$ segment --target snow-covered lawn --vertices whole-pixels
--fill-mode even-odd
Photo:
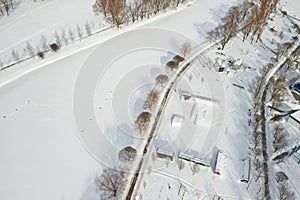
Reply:
[[[97,171],[101,169],[101,165],[89,155],[82,145],[77,134],[73,118],[72,99],[72,95],[75,81],[80,68],[81,64],[93,49],[91,49],[75,55],[53,64],[48,68],[41,71],[37,71],[16,81],[12,84],[2,88],[0,92],[1,97],[0,102],[1,117],[0,121],[1,133],[0,158],[1,158],[0,173],[1,180],[0,199],[79,199],[85,195],[87,188],[93,180]]]
[[[129,145],[139,149],[140,140],[144,139],[133,129],[133,122],[139,113],[143,111],[143,103],[147,94],[154,86],[154,78],[161,73],[171,75],[165,68],[165,64],[177,53],[182,42],[190,40],[194,46],[203,44],[206,40],[206,32],[216,25],[234,1],[212,0],[209,4],[203,0],[197,0],[189,6],[172,12],[174,15],[165,13],[149,21],[124,27],[120,30],[110,30],[102,35],[97,35],[72,45],[55,54],[51,54],[44,60],[31,60],[0,73],[0,125],[1,129],[0,156],[0,199],[49,199],[92,200],[97,199],[94,186],[94,178],[105,166],[115,166],[119,149]],[[227,59],[213,50],[194,64],[177,86],[169,101],[159,127],[157,139],[169,141],[181,151],[193,152],[211,158],[215,148],[223,150],[225,156],[221,176],[213,174],[211,168],[200,167],[200,171],[192,175],[191,164],[185,160],[185,168],[179,172],[176,162],[172,162],[166,168],[166,162],[158,158],[153,162],[149,159],[149,175],[145,174],[137,192],[143,194],[143,199],[175,199],[183,195],[185,199],[210,198],[217,194],[225,199],[253,199],[253,185],[248,186],[239,180],[240,160],[248,156],[248,142],[250,129],[248,125],[248,110],[250,106],[250,95],[246,87],[261,66],[266,63],[271,53],[259,44],[243,43],[238,36],[232,40],[223,52],[232,58],[244,60],[242,69],[219,73],[216,69],[205,64],[210,58],[214,62],[216,58]],[[0,55],[9,55],[12,47],[23,44],[28,40],[37,45],[41,34],[52,35],[55,30],[81,25],[94,19],[91,7],[93,1],[51,0],[34,4],[27,2],[21,5],[11,16],[0,19],[0,34],[1,38],[0,51]],[[199,99],[189,102],[184,101],[181,96],[183,90],[218,100],[214,102]],[[172,127],[171,122],[173,114],[181,114],[185,118],[179,127]],[[262,38],[274,38],[279,41],[278,35],[268,32]],[[280,29],[286,24],[274,22],[275,28]],[[240,89],[232,84],[244,85],[245,89]],[[288,32],[283,39],[288,40],[290,36]],[[267,40],[267,46],[272,46],[271,41]]]

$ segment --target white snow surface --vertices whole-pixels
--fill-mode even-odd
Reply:
[[[177,53],[181,43],[186,40],[190,40],[194,46],[205,43],[205,34],[218,23],[225,12],[234,1],[213,0],[208,2],[203,0],[196,0],[190,6],[166,13],[156,16],[155,20],[125,27],[120,30],[111,30],[105,34],[89,38],[81,43],[69,46],[56,54],[52,54],[44,60],[31,60],[7,70],[0,72],[0,138],[0,199],[59,200],[98,200],[94,185],[94,179],[106,165],[115,165],[118,150],[129,145],[139,148],[139,141],[144,138],[133,131],[133,121],[143,109],[143,101],[148,93],[154,86],[154,78],[161,73],[172,75],[165,70],[165,63]],[[200,167],[200,172],[193,175],[191,171],[192,165],[186,161],[184,170],[179,171],[174,161],[167,168],[164,160],[148,161],[153,171],[143,177],[147,187],[141,183],[138,192],[145,199],[177,199],[181,181],[184,188],[179,194],[185,199],[208,198],[218,194],[225,199],[252,199],[252,184],[248,191],[245,184],[239,182],[239,161],[248,155],[249,128],[247,124],[250,95],[247,90],[247,84],[270,55],[270,53],[257,44],[251,46],[248,42],[242,43],[238,36],[229,43],[224,52],[235,58],[241,58],[245,66],[238,71],[230,71],[219,74],[212,68],[204,67],[203,60],[196,63],[195,68],[188,71],[176,88],[169,101],[158,130],[158,138],[172,142],[179,149],[202,155],[211,155],[215,148],[222,149],[225,155],[223,175],[219,176],[212,174],[212,169]],[[1,39],[0,54],[6,55],[7,51],[29,40],[33,43],[38,42],[40,34],[50,35],[56,30],[81,24],[94,18],[91,7],[93,1],[50,0],[34,4],[27,1],[14,11],[10,17],[5,17],[0,20],[0,33]],[[183,102],[178,92],[182,89],[187,89],[200,95],[221,100],[217,103],[197,100],[191,102]],[[185,116],[181,129],[172,129],[169,118],[175,113]],[[78,86],[79,75],[88,75],[85,83]],[[74,98],[78,87],[84,92],[79,100]],[[263,37],[278,40],[278,36],[268,32]],[[213,59],[220,56],[212,50],[207,56]],[[239,89],[231,84],[235,83],[246,87],[246,89]],[[25,21],[30,22],[28,28],[24,28]],[[290,9],[294,4],[283,5]],[[97,16],[100,25],[104,23]],[[277,30],[283,25],[279,23]],[[294,9],[293,14],[300,10]]]

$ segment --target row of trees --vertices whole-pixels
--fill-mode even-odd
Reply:
[[[0,0],[0,15],[4,16],[5,15],[9,16],[10,14],[15,8],[16,1],[14,0]],[[32,0],[35,2],[36,2],[36,0]],[[41,0],[43,1],[45,0]]]
[[[126,186],[128,178],[128,174],[127,172],[131,169],[132,165],[135,160],[137,156],[137,150],[129,146],[124,148],[119,151],[118,160],[119,158],[118,166],[115,168],[108,168],[104,169],[101,175],[101,176],[96,177],[96,181],[95,179],[97,192],[99,195],[100,199],[106,200],[109,199],[114,199],[116,200],[121,199],[122,196]]]
[[[249,85],[249,91],[252,95],[251,98],[252,106],[254,113],[254,114],[258,114],[259,109],[261,105],[261,100],[263,89],[266,83],[267,76],[268,72],[275,66],[271,63],[268,63],[261,68],[259,69],[259,73],[256,77],[252,79],[251,83]]]
[[[0,13],[1,15],[5,15],[5,13],[8,17],[10,13],[13,9],[14,11],[14,1],[12,0],[0,0]]]
[[[32,45],[29,41],[27,41],[25,46],[22,51],[21,51],[14,49],[11,50],[11,57],[13,62],[18,63],[23,59],[29,58],[33,58],[36,56],[43,59],[44,57],[46,52],[50,50],[56,51],[62,47],[63,46],[67,46],[71,43],[73,43],[77,40],[80,40],[84,38],[92,35],[92,28],[91,24],[85,22],[84,27],[77,26],[75,30],[73,30],[70,28],[66,31],[65,29],[61,29],[60,32],[56,31],[55,31],[53,35],[53,39],[49,40],[48,38],[43,35],[41,37],[39,42],[37,46]],[[4,63],[3,63],[0,58],[0,69],[4,67]]]
[[[141,134],[147,130],[149,126],[151,119],[151,112],[153,112],[157,105],[160,97],[160,93],[158,89],[157,90],[157,86],[164,87],[165,87],[168,82],[169,82],[169,78],[167,75],[163,74],[159,74],[155,79],[155,85],[156,87],[151,90],[148,94],[144,103],[144,104],[143,108],[146,110],[141,113],[140,113],[134,123],[134,126],[136,130],[138,130],[139,134]],[[184,56],[176,55],[174,56],[171,61],[167,62],[166,66],[169,70],[173,71],[177,70],[178,67],[180,62],[184,61],[184,57],[188,55],[191,52],[192,48],[191,44],[188,42],[184,42],[180,47],[179,52]]]
[[[158,104],[160,96],[160,91],[156,88],[152,89],[147,95],[143,108],[146,110],[141,113],[140,113],[134,123],[135,129],[138,130],[139,134],[141,134],[147,130],[149,126],[149,124],[151,120],[151,114],[154,110]],[[169,69],[172,71],[177,70],[179,63],[183,61],[185,59],[184,58],[178,55],[177,55],[173,57],[173,60],[169,61],[166,65],[167,69]],[[156,86],[165,87],[168,82],[169,82],[169,78],[167,75],[163,74],[159,74],[155,79],[155,86]]]
[[[255,171],[254,174],[256,183],[260,180],[262,184],[264,179],[263,158],[262,154],[266,147],[262,146],[262,138],[261,127],[263,118],[260,115],[260,108],[263,106],[261,101],[262,97],[262,93],[267,83],[267,76],[270,70],[274,68],[274,66],[271,62],[262,67],[259,71],[259,75],[255,77],[252,81],[249,86],[249,90],[252,94],[252,107],[254,111],[254,115],[253,130],[250,149],[251,149],[254,157],[253,162]],[[271,101],[273,106],[275,106],[279,103],[282,102],[287,94],[288,88],[287,79],[285,74],[285,70],[289,68],[290,64],[287,61],[286,68],[282,69],[280,75],[272,77],[269,83],[267,97],[269,101]],[[271,129],[271,145],[275,153],[286,147],[287,143],[287,138],[288,134],[280,123],[281,122],[275,122]],[[288,42],[289,43],[278,44],[276,49],[274,50],[275,56],[271,60],[277,63],[282,56],[286,56],[289,50],[292,46],[292,44]],[[278,199],[287,199],[283,196],[287,196],[291,197],[293,194],[286,185],[284,187],[282,183],[279,183],[277,188],[278,194]],[[257,192],[257,196],[263,198],[263,194],[261,189],[259,188]]]
[[[255,170],[252,170],[254,180],[257,184],[262,185],[264,184],[264,168],[263,151],[266,150],[262,143],[262,121],[263,119],[259,112],[262,105],[261,98],[262,100],[263,90],[266,85],[267,81],[267,77],[268,73],[274,66],[271,62],[259,69],[258,75],[253,79],[249,85],[249,91],[251,94],[252,109],[253,111],[252,131],[250,143],[250,149],[253,156],[252,162]],[[255,188],[256,192],[256,196],[259,200],[264,198],[263,187],[258,187],[260,188]]]
[[[277,198],[280,200],[295,200],[296,198],[295,194],[292,190],[291,192],[288,181],[288,177],[284,172],[280,171],[275,173],[275,178],[277,185]]]
[[[121,25],[130,21],[133,23],[138,20],[143,20],[144,18],[148,18],[153,15],[155,15],[171,6],[178,6],[180,2],[181,4],[187,0],[133,0],[127,3],[126,0],[96,0],[93,6],[94,11],[96,15],[102,14],[108,22],[117,26],[118,27]]]
[[[131,168],[133,162],[137,156],[137,152],[134,148],[130,147],[126,147],[119,152],[119,164],[117,169],[109,168],[105,169],[101,175],[96,178],[96,185],[97,191],[101,199],[114,199],[116,200],[121,198],[123,194],[124,190],[126,186],[128,177],[126,171]],[[144,103],[144,111],[140,113],[134,123],[136,130],[141,134],[147,130],[149,126],[151,119],[152,114],[151,114],[154,110],[158,103],[160,96],[160,92],[159,88],[162,89],[166,86],[169,81],[169,77],[164,74],[159,74],[155,79],[155,88],[151,90],[148,94],[146,99]],[[185,56],[191,51],[191,45],[185,41],[180,48],[181,54]],[[199,172],[200,168],[197,164],[192,164],[191,168],[193,175],[198,172]],[[172,60],[177,62],[177,65],[185,59],[181,56],[175,55]],[[184,161],[178,159],[178,167],[181,171],[185,166]],[[156,158],[156,154],[152,154],[153,163]],[[149,174],[152,170],[150,165],[147,169]],[[166,163],[167,167],[171,160],[167,158]],[[146,186],[146,182],[143,182],[144,189]],[[166,65],[166,66],[168,70],[168,65]]]
[[[240,30],[243,35],[243,42],[251,35],[251,43],[255,37],[257,42],[260,38],[262,33],[267,24],[267,20],[276,7],[279,0],[262,0],[260,1],[245,1],[237,5],[231,7],[227,12],[225,16],[221,19],[221,23],[214,29],[207,33],[207,38],[211,41],[220,41],[223,50],[230,39],[236,35]]]

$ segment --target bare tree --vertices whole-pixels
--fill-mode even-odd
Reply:
[[[61,32],[61,38],[63,42],[67,47],[68,44],[68,40],[66,36],[66,33],[64,29],[62,29]]]
[[[255,175],[256,179],[255,177],[255,182],[256,182],[262,178],[264,177],[263,162],[257,158],[255,158],[253,163],[255,168]]]
[[[0,60],[0,69],[3,69],[4,64],[3,63],[1,59]]]
[[[171,162],[171,158],[169,157],[165,157],[165,161],[166,167],[169,167],[169,165]]]
[[[262,153],[261,138],[261,133],[259,131],[255,130],[254,129],[253,134],[251,138],[251,143],[252,147],[251,149],[254,155],[254,158],[257,159],[258,159],[259,155],[260,157]]]
[[[159,75],[155,78],[156,85],[157,84],[159,84],[161,86],[165,86],[166,84],[167,82],[168,84],[169,79],[167,75],[161,74]]]
[[[259,73],[259,75],[255,77],[249,85],[249,90],[252,94],[253,99],[255,102],[255,99],[259,99],[262,93],[262,90],[266,83],[266,77],[268,73],[274,66],[274,65],[270,63],[260,68]],[[253,109],[256,110],[257,108]]]
[[[281,182],[288,181],[288,177],[284,172],[280,171],[278,172],[276,172],[275,177],[275,179],[277,183]]]
[[[137,156],[137,152],[136,149],[135,149],[131,147],[125,147],[124,149],[120,150],[119,155],[119,160],[123,162],[129,163],[135,160],[136,156]]]
[[[96,179],[97,190],[99,193],[101,199],[105,200],[110,199],[117,200],[121,197],[126,185],[126,180],[124,176],[121,172],[111,168],[108,168],[104,170],[102,175]]]
[[[285,55],[288,51],[293,45],[292,43],[288,42],[282,44],[280,43],[277,44],[277,50],[276,48],[275,53],[276,55],[275,60],[278,61],[281,56]]]
[[[184,58],[183,57],[179,55],[175,55],[173,58],[173,62],[174,61],[178,63],[182,62],[183,60],[184,62]]]
[[[15,62],[19,62],[20,61],[20,57],[19,54],[17,50],[12,49],[11,53],[12,57]]]
[[[34,49],[31,44],[27,41],[26,44],[26,49],[25,47],[26,52],[30,57],[34,57],[35,56],[35,52]]]
[[[5,9],[7,17],[8,16],[9,16],[10,7],[9,2],[5,0],[1,0],[0,3],[1,3],[3,8]]]
[[[60,48],[62,45],[61,39],[57,32],[56,30],[54,35],[55,39],[55,42]]]
[[[138,0],[134,0],[133,2],[128,5],[128,11],[131,18],[132,23],[134,23],[140,16],[140,14],[142,6],[142,1]]]
[[[92,32],[90,24],[87,22],[86,22],[84,26],[85,28],[85,30],[88,36],[91,36]]]
[[[198,173],[200,170],[200,168],[198,164],[194,163],[193,165],[192,163],[192,168],[191,168],[193,175],[196,173]]]
[[[77,34],[81,42],[82,36],[82,31],[79,25],[77,25],[76,30],[77,30]]]
[[[43,35],[42,35],[40,40],[42,51],[47,51],[48,49],[47,38]]]
[[[270,101],[274,100],[274,103],[278,102],[282,102],[287,93],[288,89],[287,88],[288,85],[286,77],[284,74],[282,74],[274,81],[273,82],[273,86],[270,95]]]
[[[277,188],[278,192],[278,199],[281,200],[294,200],[296,199],[295,194],[295,193],[290,190],[287,184],[283,183],[280,183]]]
[[[74,33],[73,32],[71,28],[70,27],[68,31],[69,37],[69,38],[73,43],[75,40]]]
[[[272,145],[274,149],[274,152],[278,151],[279,149],[284,148],[287,144],[286,137],[287,133],[285,132],[283,128],[280,124],[276,124],[274,127],[273,134],[272,132],[273,140]]]
[[[236,23],[233,23],[229,21],[227,21],[223,23],[225,24],[218,25],[215,29],[211,30],[213,31],[208,32],[208,34],[207,38],[211,41],[217,41],[219,40],[221,44],[223,50],[225,47],[225,46],[229,41],[229,40],[237,34],[238,30],[237,30],[238,28]]]
[[[178,164],[177,162],[178,166],[178,169],[181,171],[183,168],[184,170],[185,164],[183,160],[178,160]]]
[[[121,24],[125,23],[127,19],[127,12],[126,3],[124,1],[108,0],[108,10],[111,16],[110,17],[108,20],[112,22],[114,24],[119,28]]]
[[[107,17],[108,7],[108,0],[96,0],[94,5],[93,6],[93,10],[97,15],[101,13],[105,16],[103,17]]]
[[[168,68],[172,71],[173,71],[177,70],[178,66],[178,62],[172,60],[170,61],[166,64],[167,68]]]
[[[182,42],[182,46],[181,44],[180,50],[179,50],[183,57],[187,57],[185,56],[187,55],[191,52],[192,48],[192,46],[190,42],[186,41],[183,43]]]
[[[151,118],[151,113],[147,112],[142,112],[137,118],[135,122],[135,127],[139,132],[140,134],[148,128]]]
[[[157,154],[156,154],[154,151],[151,155],[152,163],[153,161],[153,164],[156,159]]]
[[[149,109],[150,111],[154,111],[153,110],[157,105],[159,98],[159,93],[157,91],[153,90],[147,95],[147,98],[144,103],[144,107],[145,109]]]

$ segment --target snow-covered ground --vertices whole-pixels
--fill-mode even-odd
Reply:
[[[97,35],[70,46],[55,54],[51,54],[44,60],[30,60],[0,73],[0,125],[1,129],[0,156],[0,199],[71,199],[92,200],[97,199],[94,186],[94,178],[106,166],[115,166],[119,149],[129,145],[139,148],[139,140],[144,139],[133,130],[133,121],[143,109],[143,102],[147,94],[154,86],[154,78],[161,73],[170,73],[165,70],[165,63],[177,53],[182,42],[188,40],[192,42],[193,46],[203,44],[206,40],[206,32],[216,25],[234,1],[213,0],[208,4],[203,0],[197,0],[188,6],[157,16],[154,20],[124,27],[120,30],[111,30],[102,35]],[[210,168],[200,167],[200,172],[192,174],[190,163],[185,161],[185,168],[179,172],[177,164],[172,161],[167,168],[165,161],[157,158],[155,162],[148,161],[153,170],[149,170],[149,176],[145,175],[138,192],[143,194],[143,199],[175,199],[183,195],[185,199],[208,198],[218,195],[225,199],[253,199],[252,190],[239,180],[240,160],[248,156],[248,110],[250,106],[247,84],[270,55],[269,51],[257,44],[242,43],[237,36],[226,48],[224,52],[234,58],[242,58],[244,66],[241,70],[219,73],[213,68],[203,67],[203,60],[196,63],[185,75],[170,98],[159,127],[158,139],[171,141],[176,149],[211,157],[215,148],[223,150],[225,156],[221,176],[214,175]],[[55,30],[74,28],[87,22],[98,22],[98,27],[105,26],[99,17],[94,17],[91,9],[92,1],[51,0],[37,3],[25,2],[9,16],[0,19],[0,31],[1,39],[0,54],[6,59],[13,47],[24,44],[28,40],[36,46],[42,34],[51,37]],[[194,92],[202,96],[217,99],[217,104],[199,99],[188,103],[180,97],[183,90]],[[171,126],[172,114],[182,114],[185,118],[180,128]],[[203,59],[226,59],[212,50]],[[264,38],[274,38],[279,41],[277,36],[268,31]],[[247,89],[240,89],[232,84],[237,84]],[[276,23],[279,30],[282,23]],[[298,15],[296,8],[292,14]]]
[[[76,32],[77,24],[81,28],[83,33],[85,32],[84,28],[84,24],[88,23],[95,29],[99,29],[107,25],[103,21],[101,16],[95,16],[92,9],[93,0],[88,0],[84,1],[80,0],[48,0],[42,1],[38,0],[35,4],[33,1],[22,1],[14,11],[8,16],[3,17],[0,21],[0,37],[3,38],[0,45],[0,57],[3,63],[10,63],[12,60],[11,52],[13,48],[18,51],[21,57],[24,53],[23,50],[26,46],[26,42],[28,42],[36,49],[41,49],[41,36],[45,36],[48,44],[55,41],[54,35],[55,31],[60,35],[63,28],[66,32],[67,36],[70,28],[76,36]]]
[[[80,69],[80,65],[93,49],[90,49],[55,63],[43,70],[32,73],[32,75],[24,77],[16,81],[11,85],[1,88],[1,118],[0,122],[1,132],[1,147],[0,156],[1,160],[0,171],[1,181],[0,198],[3,199],[79,199],[84,196],[88,186],[93,181],[96,171],[101,169],[101,165],[88,154],[82,146],[76,131],[75,124],[73,118],[72,99],[72,95],[76,77]]]

